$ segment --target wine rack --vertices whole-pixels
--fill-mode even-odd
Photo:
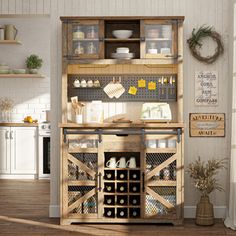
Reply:
[[[140,153],[133,153],[125,152],[127,153],[118,152],[112,153],[105,153],[105,157],[104,180],[104,217],[115,218],[140,218],[141,192],[141,180],[140,157]],[[114,166],[114,163],[122,163],[118,160],[122,160],[122,162],[126,166],[117,167],[117,165]],[[129,167],[125,164],[131,159],[132,159],[133,166]],[[112,167],[107,167],[107,163],[112,159],[113,162]]]

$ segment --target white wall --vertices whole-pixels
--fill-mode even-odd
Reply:
[[[0,25],[10,24],[14,24],[18,31],[17,37],[22,43],[22,45],[10,45],[0,44],[0,63],[7,63],[11,69],[22,68],[26,68],[25,63],[25,59],[31,54],[38,54],[43,60],[43,67],[38,71],[46,77],[44,78],[0,78],[0,97],[11,97],[14,101],[15,105],[12,114],[13,121],[21,121],[25,116],[30,115],[34,118],[42,121],[45,120],[45,110],[50,109],[50,32],[50,17],[38,17],[32,18],[26,17],[24,18],[0,18]]]
[[[185,98],[184,107],[184,117],[186,125],[185,154],[185,165],[187,165],[200,155],[206,160],[213,157],[229,157],[230,151],[229,147],[230,143],[230,124],[229,120],[231,95],[230,90],[229,63],[228,43],[229,27],[228,1],[222,0],[147,0],[55,0],[51,0],[50,6],[51,12],[51,59],[52,63],[51,72],[52,81],[51,88],[52,96],[51,100],[53,117],[52,162],[51,201],[51,213],[55,215],[59,201],[59,130],[57,125],[60,120],[60,91],[61,87],[59,79],[61,75],[61,24],[59,17],[63,15],[94,16],[114,16],[118,15],[129,16],[135,15],[146,16],[183,15],[187,18],[184,23],[184,94]],[[212,25],[223,37],[225,48],[225,53],[217,62],[211,65],[205,65],[197,61],[190,55],[186,42],[193,28],[204,24]],[[226,113],[226,138],[189,138],[188,131],[188,117],[190,112],[221,112]],[[218,71],[219,77],[219,106],[207,108],[201,107],[194,106],[194,72],[197,70],[214,70]],[[185,212],[187,217],[191,216],[194,217],[194,207],[199,197],[186,174],[185,181]],[[211,196],[216,208],[216,216],[223,217],[227,200],[227,188],[225,193],[214,192]],[[11,14],[14,10],[15,2],[11,0],[0,0],[1,10],[2,14]],[[19,0],[17,4],[24,3],[24,9],[34,8],[31,1],[27,0]],[[227,187],[228,177],[224,170],[219,177],[222,184]],[[42,4],[40,0],[34,0],[34,5]],[[19,14],[26,14],[25,11],[18,10]],[[35,14],[28,9],[28,14]]]

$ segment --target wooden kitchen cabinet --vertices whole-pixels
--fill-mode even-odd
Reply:
[[[159,60],[159,63],[176,63],[182,55],[182,49],[178,48],[179,41],[179,35],[183,36],[181,30],[183,17],[95,17],[91,18],[85,17],[61,17],[63,30],[63,42],[62,46],[63,56],[69,60],[80,60],[85,62],[82,62],[87,64],[88,60],[102,59],[106,60],[101,64],[112,63],[122,63],[126,61],[125,63],[146,64],[150,63],[141,59],[154,59]],[[129,48],[129,53],[134,54],[128,59],[122,60],[121,54],[114,57],[117,47],[125,47]],[[113,34],[113,30],[132,30],[132,35],[128,38],[116,38]]]
[[[98,20],[79,20],[77,21],[71,21],[67,22],[66,26],[66,30],[67,32],[64,37],[66,37],[65,41],[66,41],[67,46],[64,51],[64,55],[66,55],[71,58],[76,59],[94,59],[103,58],[103,45],[102,41],[103,35],[103,22]]]
[[[33,127],[0,127],[0,142],[2,147],[1,150],[1,154],[0,158],[1,164],[1,172],[0,178],[8,178],[6,177],[15,178],[19,178],[27,176],[29,177],[32,176],[32,177],[36,174],[37,152],[37,128]]]
[[[61,224],[92,222],[97,223],[164,223],[181,224],[183,220],[184,190],[184,168],[183,149],[184,141],[183,108],[183,23],[184,17],[168,16],[164,17],[61,17],[63,38],[62,47],[63,54],[62,63],[62,123],[59,125],[61,129]],[[165,102],[169,104],[172,114],[171,121],[167,123],[148,123],[135,116],[133,123],[112,123],[112,121],[103,124],[91,123],[75,124],[70,99],[76,95],[79,101],[87,104],[94,100],[99,100],[103,102],[118,102],[126,104],[132,102],[146,103],[151,102]],[[82,53],[78,56],[77,42],[86,43],[92,39],[86,39],[87,26],[95,25],[98,33],[95,38],[99,49],[96,55]],[[126,90],[119,98],[108,96],[102,89],[113,81],[119,81]],[[129,48],[131,55],[129,59],[117,58],[114,54],[119,47]],[[132,35],[128,38],[116,38],[113,34],[113,30],[132,30]],[[99,82],[99,87],[92,86],[80,87],[74,86],[77,81]],[[134,86],[137,90],[135,96],[129,93]],[[114,165],[108,165],[113,161],[124,164]]]
[[[143,222],[150,223],[167,222],[175,224],[181,223],[183,215],[182,208],[183,201],[182,180],[183,159],[182,158],[182,129],[167,131],[167,134],[161,134],[166,132],[159,129],[145,130],[143,136],[141,130],[135,130],[133,131],[140,132],[140,135],[129,135],[129,130],[126,135],[119,135],[120,129],[108,131],[115,134],[107,135],[102,135],[104,130],[100,130],[101,135],[85,134],[96,132],[95,130],[74,130],[68,128],[64,137],[63,148],[62,197],[63,198],[61,224],[68,224],[74,222],[113,222],[126,223]],[[111,164],[111,159],[115,159],[116,167]],[[145,134],[149,132],[160,133],[160,135]],[[121,163],[121,159],[126,161]]]
[[[176,20],[142,20],[141,23],[141,54],[142,52],[141,58],[178,58],[178,34],[178,21]]]

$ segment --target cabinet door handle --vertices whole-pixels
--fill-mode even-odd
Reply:
[[[10,131],[10,139],[13,139],[13,131]]]
[[[145,173],[143,171],[142,176],[142,191],[145,192]]]
[[[98,175],[97,174],[98,178],[98,191],[102,192],[100,191],[102,190],[101,183],[101,179],[102,175],[100,171]]]
[[[9,131],[6,131],[5,136],[6,139],[9,139]]]

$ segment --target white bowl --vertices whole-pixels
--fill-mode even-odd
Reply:
[[[132,30],[113,30],[112,33],[114,37],[121,39],[126,39],[131,37],[133,32]]]
[[[148,49],[148,54],[157,54],[158,53],[158,49]]]
[[[124,47],[120,47],[116,49],[116,53],[129,53],[129,48]]]
[[[161,48],[161,54],[170,54],[171,52],[170,48]]]

